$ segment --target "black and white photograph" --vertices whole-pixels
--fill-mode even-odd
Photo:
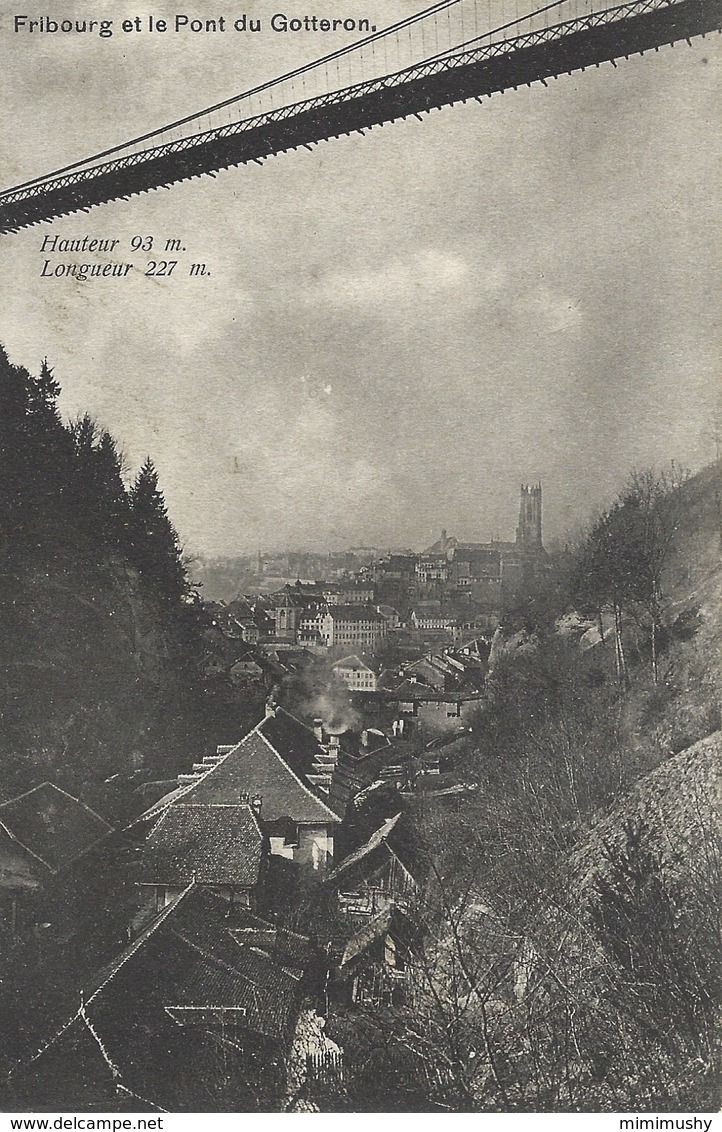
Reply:
[[[722,1033],[720,774],[722,755],[721,7],[716,0],[435,0],[288,0],[216,1],[20,0],[0,13],[0,1108],[9,1128],[170,1129],[174,1114],[410,1114],[610,1115],[609,1129],[712,1130],[720,1104]],[[74,1123],[35,1122],[33,1114],[69,1114]]]

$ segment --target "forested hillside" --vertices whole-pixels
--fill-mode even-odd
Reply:
[[[719,925],[722,878],[720,850],[722,658],[721,588],[722,468],[718,464],[691,478],[669,471],[637,475],[578,543],[559,555],[546,579],[509,612],[495,639],[485,701],[477,713],[457,770],[475,789],[458,802],[412,798],[411,813],[430,879],[416,917],[429,928],[415,955],[416,998],[412,1009],[368,1014],[362,1026],[342,1013],[330,1023],[330,1033],[345,1047],[353,1103],[363,1106],[375,1086],[377,1109],[525,1111],[716,1111],[719,1103],[720,1003],[722,996]]]
[[[129,480],[116,440],[87,416],[65,424],[56,407],[60,386],[46,361],[37,376],[12,363],[0,347],[0,559],[2,574],[0,593],[0,756],[3,765],[2,794],[6,799],[48,779],[103,806],[103,780],[145,767],[154,772],[174,772],[187,764],[199,748],[242,732],[256,705],[245,706],[222,681],[215,681],[205,666],[207,617],[188,580],[178,538],[169,518],[151,459]]]

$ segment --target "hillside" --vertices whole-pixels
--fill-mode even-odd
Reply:
[[[209,619],[188,581],[178,538],[168,516],[156,471],[149,459],[133,478],[128,476],[114,438],[86,416],[65,424],[56,409],[60,386],[46,362],[38,375],[11,363],[0,346],[0,616],[0,757],[3,769],[0,797],[6,800],[49,779],[77,796],[84,796],[110,817],[126,813],[135,804],[132,791],[136,778],[177,772],[203,746],[235,733],[258,707],[241,702],[229,684],[211,673]]]
[[[720,817],[722,813],[722,731],[718,731],[666,760],[636,783],[609,811],[592,823],[589,833],[570,856],[570,873],[580,894],[588,892],[590,885],[609,872],[609,860],[623,848],[629,828],[645,829],[644,843],[646,850],[658,860],[669,879],[686,885],[693,874],[710,880],[720,847]]]
[[[719,927],[722,887],[720,827],[722,665],[720,661],[720,465],[687,480],[682,500],[661,498],[654,504],[671,510],[644,517],[670,536],[655,597],[658,604],[656,683],[651,662],[649,603],[640,581],[645,565],[621,506],[603,519],[614,535],[617,522],[625,538],[603,543],[602,571],[583,575],[586,608],[579,613],[574,590],[560,573],[501,629],[486,699],[476,715],[460,770],[479,789],[455,808],[426,804],[414,811],[434,882],[426,895],[423,915],[433,928],[417,970],[417,999],[387,1052],[386,1078],[403,1080],[409,1046],[423,1065],[429,1103],[491,1111],[715,1111],[718,1106],[722,986]],[[597,623],[600,608],[607,626],[614,624],[604,576],[618,571],[626,668],[621,679],[612,629],[590,647],[581,640]],[[560,619],[580,625],[577,632],[559,632]],[[583,546],[576,553],[585,571],[589,560]]]

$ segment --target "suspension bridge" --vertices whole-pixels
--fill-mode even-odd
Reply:
[[[521,0],[499,0],[492,11],[492,0],[439,0],[430,7],[347,46],[200,111],[0,193],[0,232],[11,232],[36,223],[217,171],[329,140],[414,115],[418,117],[454,103],[487,96],[606,63],[616,66],[617,60],[722,29],[722,8],[717,0],[635,0],[600,10],[596,0],[555,0],[526,13],[518,11]]]

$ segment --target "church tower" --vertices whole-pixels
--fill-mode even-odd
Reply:
[[[540,482],[535,485],[521,485],[519,523],[516,533],[516,544],[520,549],[535,551],[542,549],[542,487]]]

